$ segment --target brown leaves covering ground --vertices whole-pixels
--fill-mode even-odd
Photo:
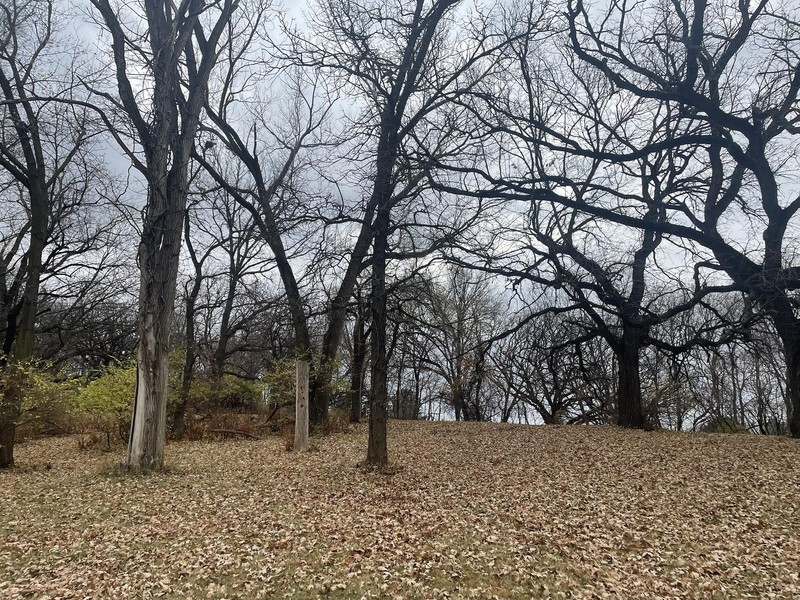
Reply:
[[[0,475],[0,598],[493,598],[800,598],[800,445],[796,440],[739,435],[693,435],[664,432],[645,433],[596,427],[538,427],[442,423],[391,423],[390,448],[395,474],[367,473],[357,467],[366,446],[366,428],[315,440],[318,451],[300,454],[285,453],[280,439],[177,443],[168,446],[169,473],[145,476],[118,476],[111,471],[123,453],[79,452],[74,438],[43,439],[19,446],[19,468]]]

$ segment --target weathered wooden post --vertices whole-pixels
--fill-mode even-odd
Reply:
[[[302,360],[296,360],[296,418],[295,427],[294,450],[307,450],[308,446],[309,424],[309,362]]]

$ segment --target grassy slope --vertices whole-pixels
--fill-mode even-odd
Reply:
[[[393,423],[390,428],[390,455],[397,470],[394,475],[369,474],[355,467],[366,447],[366,428],[314,441],[320,451],[299,455],[284,452],[281,440],[180,443],[168,446],[169,474],[122,478],[108,473],[123,453],[79,452],[74,437],[29,442],[19,447],[19,468],[0,475],[0,597],[125,598],[362,598],[547,598],[800,597],[800,444],[795,440],[738,435],[695,435],[622,431],[609,428],[500,426],[495,424]]]

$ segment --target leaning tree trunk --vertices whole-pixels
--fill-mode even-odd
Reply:
[[[323,428],[327,425],[329,408],[332,397],[332,383],[338,351],[347,316],[347,304],[351,297],[361,270],[361,264],[368,249],[371,236],[367,234],[359,237],[352,255],[350,264],[336,296],[332,301],[327,325],[313,378],[311,395],[309,403],[310,423],[312,427]]]
[[[645,424],[642,406],[642,397],[640,375],[640,359],[641,339],[639,330],[631,327],[624,327],[622,339],[615,349],[618,362],[618,379],[617,402],[618,413],[617,424],[622,427],[637,428],[643,428]]]
[[[225,368],[228,358],[228,346],[232,336],[231,331],[231,318],[233,311],[237,288],[237,280],[234,274],[235,270],[234,260],[232,258],[229,266],[230,272],[229,277],[227,294],[220,324],[220,330],[219,339],[213,355],[212,366],[212,380],[217,383],[221,382],[225,372]]]
[[[380,150],[382,164],[379,169],[372,195],[365,211],[360,232],[352,251],[346,270],[338,291],[332,301],[313,384],[313,388],[310,400],[310,421],[312,426],[323,426],[327,424],[329,407],[332,395],[332,381],[336,357],[347,316],[347,305],[353,294],[366,257],[373,239],[373,226],[372,222],[375,211],[384,194],[382,190],[389,188],[394,159],[394,153],[390,150]]]

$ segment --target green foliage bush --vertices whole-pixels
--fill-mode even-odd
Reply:
[[[132,363],[112,365],[104,374],[88,383],[80,392],[77,410],[85,426],[104,432],[119,432],[122,438],[126,437],[130,424],[136,380],[136,365]],[[211,413],[226,409],[239,409],[256,410],[262,401],[262,384],[225,374],[219,381],[196,374],[189,392],[188,409],[193,412]],[[167,407],[167,414],[173,414],[179,405],[185,355],[180,349],[170,355]]]
[[[130,424],[136,380],[136,366],[132,363],[123,363],[109,366],[103,375],[90,381],[79,390],[75,410],[78,427],[81,431],[98,430],[110,437],[112,434],[126,441]]]
[[[79,379],[72,379],[42,363],[29,363],[24,365],[17,364],[12,367],[8,367],[0,374],[3,389],[10,385],[21,400],[21,412],[17,420],[21,436],[30,435],[52,435],[71,431],[75,403],[81,383]]]
[[[262,385],[266,387],[267,393],[267,403],[271,406],[276,406],[294,403],[295,399],[296,368],[294,359],[286,358],[275,362],[272,368],[262,376],[263,381]]]
[[[22,436],[66,433],[103,434],[102,439],[127,441],[136,385],[136,364],[132,362],[112,364],[94,379],[70,377],[46,364],[15,365],[0,371],[0,390],[13,390],[13,394],[21,400],[22,410],[17,420]],[[189,411],[209,414],[224,411],[258,412],[263,406],[263,382],[247,380],[227,374],[217,381],[199,374],[194,379],[189,394]],[[294,399],[294,363],[287,361],[267,376],[274,393],[281,399]],[[168,385],[168,415],[172,413],[178,406],[185,353],[178,351],[170,355],[170,375]],[[4,396],[0,392],[0,403]]]
[[[229,375],[225,375],[219,380],[201,377],[196,377],[190,389],[189,398],[190,405],[196,410],[206,412],[212,412],[222,409],[239,409],[255,411],[262,405],[262,392],[263,384],[257,381],[252,381]]]

